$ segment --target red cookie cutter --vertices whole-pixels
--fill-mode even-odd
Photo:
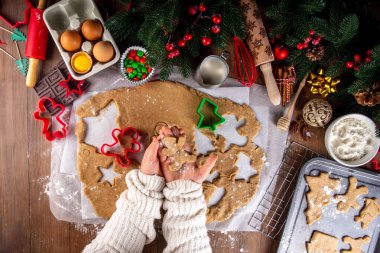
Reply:
[[[371,161],[372,169],[379,173],[380,173],[380,167],[378,163],[374,157]],[[379,148],[378,153],[380,153],[380,149]]]
[[[66,98],[70,96],[75,93],[75,94],[79,95],[79,96],[83,94],[82,86],[84,86],[85,82],[85,80],[78,81],[73,78],[72,77],[69,73],[67,79],[59,82],[59,85],[66,89]],[[72,89],[72,85],[73,83],[75,87],[73,88]]]
[[[64,138],[67,134],[67,125],[60,117],[65,111],[66,107],[64,105],[56,103],[53,99],[46,97],[42,97],[38,102],[38,108],[34,113],[34,118],[43,122],[42,132],[45,136],[48,141],[52,141],[56,139]],[[45,104],[46,100],[50,102],[53,108],[58,107],[62,110],[55,116],[56,121],[63,127],[61,129],[56,131],[52,131],[52,118],[47,118],[40,115],[43,113],[49,112],[46,108]]]
[[[139,142],[138,143],[139,134],[137,130],[132,127],[128,127],[121,130],[122,129],[113,129],[112,134],[112,136],[115,142],[111,144],[104,144],[101,146],[101,150],[100,150],[103,155],[115,157],[116,158],[116,162],[122,167],[128,167],[131,161],[128,157],[129,152],[130,153],[137,153],[141,150],[141,146]],[[105,151],[105,148],[111,148],[120,143],[120,141],[119,137],[121,136],[124,136],[129,135],[133,137],[131,148],[125,148],[123,153],[116,153],[108,151]],[[136,145],[137,149],[132,148]],[[119,132],[119,134],[116,133]]]
[[[27,24],[29,21],[29,14],[33,6],[32,5],[29,0],[25,0],[26,8],[24,11],[24,20],[20,21],[18,21],[15,23],[10,22],[9,20],[2,15],[0,13],[0,20],[2,20],[8,25],[13,28],[18,28],[19,26]]]

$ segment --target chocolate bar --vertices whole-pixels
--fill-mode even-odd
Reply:
[[[66,89],[59,84],[62,81],[66,80],[69,74],[69,72],[66,67],[62,60],[50,73],[45,76],[38,82],[34,88],[37,94],[40,98],[44,97],[48,97],[54,99],[58,103],[66,106],[71,104],[74,100],[78,98],[78,94],[73,94],[66,98]],[[60,111],[59,108],[53,108],[50,103],[46,103],[45,105],[49,112],[53,115],[57,114]],[[90,84],[86,81],[84,85],[82,86],[82,90],[87,89]],[[75,84],[75,79],[68,83],[74,86]]]

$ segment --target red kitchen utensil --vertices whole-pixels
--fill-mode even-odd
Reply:
[[[112,136],[114,140],[115,141],[111,144],[104,144],[102,145],[100,150],[103,155],[115,157],[117,163],[122,167],[128,167],[131,161],[130,162],[129,156],[128,158],[129,153],[137,153],[141,150],[141,146],[139,142],[138,143],[139,134],[137,130],[132,127],[128,127],[123,129],[122,130],[117,128],[112,130]],[[133,137],[131,147],[129,147],[125,148],[123,152],[119,153],[115,153],[110,151],[106,151],[106,148],[110,149],[111,148],[120,143],[120,137],[128,135]],[[137,147],[136,149],[133,147]]]
[[[24,1],[26,6],[24,12],[24,19],[19,21],[17,21],[14,23],[13,23],[7,18],[4,15],[0,14],[0,20],[4,21],[6,24],[13,28],[18,28],[19,26],[27,24],[29,21],[29,15],[31,8],[32,10],[32,5],[29,0],[26,0]]]
[[[42,132],[45,136],[48,141],[52,141],[56,139],[64,138],[67,134],[67,125],[60,117],[65,111],[65,106],[61,104],[56,103],[53,99],[46,97],[42,97],[38,102],[38,108],[34,113],[34,117],[35,119],[43,122]],[[49,117],[45,117],[43,114],[47,113],[50,114],[45,105],[46,101],[50,102],[53,108],[57,107],[60,108],[60,112],[54,117],[55,119],[61,126],[60,130],[54,131],[52,129],[52,122],[53,116]]]
[[[25,55],[29,58],[29,66],[28,73],[26,79],[26,87],[34,87],[37,82],[38,77],[39,73],[40,61],[45,60],[46,54],[47,43],[48,35],[48,31],[43,19],[43,9],[45,8],[46,0],[40,0],[37,8],[34,8],[31,10],[30,21],[28,29],[27,41],[25,51]]]

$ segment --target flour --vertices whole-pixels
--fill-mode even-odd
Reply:
[[[340,159],[346,161],[355,161],[362,158],[367,154],[372,151],[373,147],[374,139],[375,138],[373,133],[363,121],[353,118],[347,118],[340,121],[334,126],[332,130],[331,143],[331,148],[336,156]]]

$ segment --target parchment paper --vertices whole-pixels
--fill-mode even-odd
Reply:
[[[180,82],[216,97],[226,97],[238,103],[249,103],[261,124],[261,131],[254,141],[266,152],[266,159],[264,167],[261,173],[261,178],[259,188],[253,200],[246,206],[237,211],[229,221],[222,223],[214,223],[207,226],[211,230],[236,231],[254,231],[248,224],[258,202],[262,198],[263,193],[280,164],[286,143],[287,134],[276,129],[275,122],[282,113],[282,108],[272,106],[267,96],[265,86],[255,85],[251,89],[241,86],[235,79],[227,79],[225,85],[221,88],[214,90],[201,89],[193,78],[183,79],[176,71],[169,79]],[[90,204],[81,189],[81,184],[77,175],[76,161],[77,155],[76,137],[74,133],[75,121],[74,109],[71,113],[68,134],[65,140],[54,141],[52,147],[52,173],[48,192],[51,210],[57,219],[62,220],[81,223],[97,223],[105,221],[96,216]],[[114,120],[116,111],[112,104],[102,112],[100,117],[88,118],[91,122],[86,138],[86,142],[98,147],[103,143],[112,141],[111,135],[98,135],[98,131],[109,132],[116,127]],[[92,84],[88,92],[78,99],[73,106],[75,108],[88,98],[101,91],[130,86],[127,82],[121,79],[116,68],[110,68],[89,79]],[[237,122],[235,117],[228,116],[223,127],[219,128],[216,133],[221,134],[226,138],[228,144],[232,143],[241,144],[245,142],[244,138],[238,135],[235,129],[242,122]],[[238,178],[246,178],[255,173],[254,168],[250,168],[249,161],[242,156],[238,161],[239,170]],[[204,153],[213,148],[207,139],[198,132],[196,136],[196,144],[205,147],[197,152]],[[109,170],[101,170],[103,174],[103,180],[111,181],[116,174]],[[215,195],[211,201],[217,201],[219,196]],[[210,175],[210,180],[217,175]],[[99,136],[103,136],[104,139],[99,140]]]

